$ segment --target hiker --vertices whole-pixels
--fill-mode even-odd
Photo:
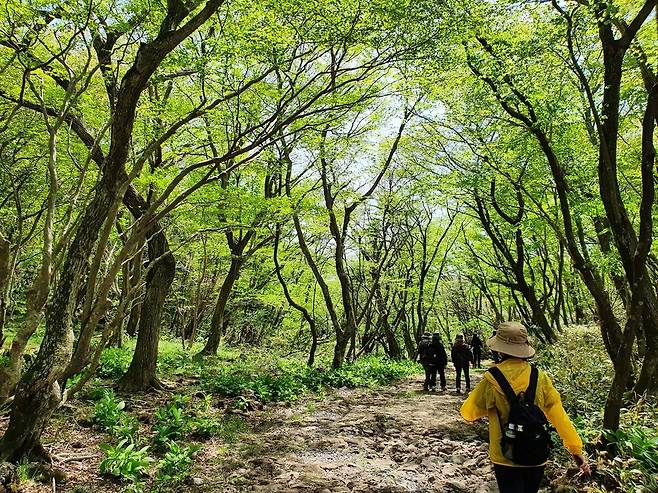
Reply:
[[[444,393],[446,390],[446,386],[445,367],[447,366],[448,360],[446,351],[441,341],[440,333],[433,333],[432,336],[431,342],[433,349],[433,361],[434,365],[431,369],[432,373],[431,376],[432,390],[436,390],[436,377],[438,372],[440,380],[441,389]]]
[[[590,469],[583,451],[583,444],[562,405],[560,396],[546,373],[529,364],[527,360],[536,352],[529,344],[527,330],[521,323],[505,322],[499,325],[496,335],[486,341],[486,345],[500,354],[501,362],[485,372],[484,377],[462,405],[461,412],[464,419],[471,422],[483,417],[489,417],[489,455],[494,465],[495,476],[501,493],[537,493],[544,475],[544,468],[550,452],[551,441],[548,426],[549,421],[555,427],[563,442],[584,474],[589,475]]]
[[[431,387],[436,385],[436,366],[434,362],[434,351],[430,334],[426,332],[424,332],[418,345],[418,354],[419,360],[425,371],[425,379],[423,387],[423,391],[428,391]],[[434,380],[432,383],[432,377],[433,376]]]
[[[473,355],[469,347],[465,343],[463,334],[457,334],[454,344],[451,351],[451,358],[456,370],[456,390],[459,394],[461,391],[461,377],[463,372],[467,392],[470,392],[470,378],[469,369],[470,365],[473,361]]]
[[[474,359],[474,368],[481,368],[482,356],[483,343],[477,332],[474,332],[470,343]]]

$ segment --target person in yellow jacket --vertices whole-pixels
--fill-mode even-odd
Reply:
[[[505,423],[510,411],[510,406],[502,390],[491,373],[486,371],[484,377],[462,405],[461,414],[465,420],[471,422],[488,416],[489,424],[489,454],[494,466],[495,475],[501,493],[536,493],[539,489],[544,473],[545,465],[531,466],[521,466],[504,457],[501,445],[502,431],[501,420]],[[501,355],[502,361],[496,365],[501,371],[517,395],[527,389],[530,381],[531,367],[527,360],[535,354],[535,350],[529,345],[527,330],[522,324],[514,322],[504,322],[498,326],[496,334],[486,342],[487,346]],[[583,454],[583,444],[562,405],[561,398],[548,375],[540,370],[535,397],[535,404],[540,408],[557,431],[567,449],[572,455],[584,474],[591,474],[586,458]]]

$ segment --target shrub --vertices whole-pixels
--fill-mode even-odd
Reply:
[[[613,433],[607,433],[606,438],[617,447],[618,456],[604,467],[604,472],[610,476],[628,491],[642,491],[641,487],[650,491],[658,491],[658,477],[655,473],[658,469],[658,430],[640,426],[629,426],[620,429]]]
[[[195,360],[189,352],[183,352],[178,351],[174,352],[166,352],[161,355],[158,360],[158,367],[164,372],[169,374],[182,375],[193,373],[195,373],[203,363]]]
[[[125,373],[129,367],[132,356],[131,352],[124,348],[107,348],[102,352],[98,368],[96,372],[97,375],[103,378],[117,379]]]
[[[607,393],[613,377],[613,369],[599,333],[596,329],[590,328],[576,327],[563,331],[557,344],[542,347],[536,360],[537,364],[549,373],[561,395],[565,407],[570,414],[586,416],[595,413],[600,413],[607,398]],[[583,358],[583,351],[588,355]]]
[[[96,378],[92,380],[91,385],[86,386],[80,393],[80,397],[93,401],[98,401],[103,398],[108,391],[103,385],[100,379]]]
[[[191,476],[191,467],[194,455],[202,448],[198,445],[181,446],[177,443],[172,441],[167,443],[167,450],[162,460],[159,461],[157,468],[158,470],[156,478],[156,482],[160,483],[181,482]]]
[[[145,446],[137,450],[135,444],[123,438],[116,446],[109,444],[101,444],[100,447],[106,453],[106,458],[100,463],[99,470],[101,474],[108,474],[113,476],[135,481],[148,474],[150,466],[153,462],[152,458],[148,456],[148,452],[149,446]]]
[[[138,429],[138,422],[134,417],[127,414],[124,410],[125,406],[125,402],[117,399],[113,392],[106,390],[103,396],[96,404],[92,416],[92,420],[100,426],[105,431],[121,439],[125,439],[132,440]]]
[[[124,414],[125,402],[118,400],[112,391],[105,391],[104,394],[95,406],[92,416],[92,420],[106,429],[110,429],[117,424],[121,416]]]
[[[157,447],[164,448],[168,441],[177,440],[181,438],[190,429],[191,425],[189,418],[178,404],[174,402],[167,405],[156,412],[155,416],[156,422],[153,427],[155,434],[153,439]]]

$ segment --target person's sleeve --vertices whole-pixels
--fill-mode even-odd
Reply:
[[[482,379],[469,395],[461,407],[460,412],[463,418],[467,421],[475,421],[480,418],[488,416],[487,394],[490,388],[490,384],[486,379]]]
[[[556,429],[563,442],[564,446],[571,454],[578,455],[582,454],[583,448],[583,443],[567,414],[562,404],[560,396],[548,375],[542,372],[542,385],[544,393],[544,404],[542,409],[550,422]]]

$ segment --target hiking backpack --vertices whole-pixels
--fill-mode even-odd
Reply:
[[[422,339],[419,344],[419,354],[421,363],[425,363],[428,364],[432,362],[434,353],[434,348],[430,339]]]
[[[527,390],[516,395],[513,389],[499,368],[493,367],[488,370],[494,377],[503,391],[510,406],[510,411],[507,422],[503,424],[499,413],[498,415],[502,433],[501,444],[503,455],[516,464],[526,466],[536,466],[544,464],[549,457],[552,445],[548,421],[544,413],[535,403],[535,399],[539,374],[538,369],[532,365],[529,385]]]

